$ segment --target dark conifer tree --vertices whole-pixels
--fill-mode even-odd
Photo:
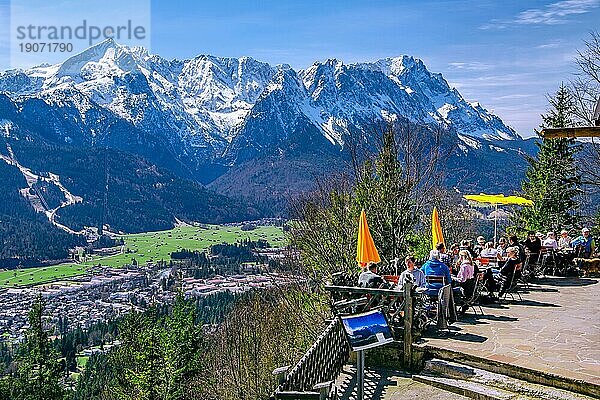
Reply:
[[[536,143],[539,149],[537,156],[528,158],[530,164],[526,174],[526,178],[522,184],[523,195],[534,202],[533,207],[523,207],[518,213],[519,224],[521,228],[535,231],[558,230],[576,226],[579,220],[577,196],[580,192],[580,179],[576,170],[575,155],[581,148],[573,138],[542,139]],[[547,114],[542,116],[543,121],[542,128],[562,128],[572,126],[573,101],[571,95],[565,86],[561,85],[553,97],[549,98],[551,108]]]
[[[41,295],[37,296],[29,313],[29,322],[30,326],[26,334],[26,341],[20,350],[16,360],[17,364],[17,373],[16,384],[17,394],[13,399],[18,400],[61,400],[67,398],[67,393],[61,380],[62,376],[62,369],[58,360],[58,353],[49,338],[48,332],[44,329],[43,320],[44,301]]]

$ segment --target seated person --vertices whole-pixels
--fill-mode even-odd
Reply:
[[[582,228],[582,235],[577,238],[571,243],[572,247],[578,249],[578,256],[581,258],[590,258],[593,253],[594,253],[595,249],[595,243],[593,238],[590,234],[590,230],[587,228]]]
[[[421,287],[426,287],[426,281],[424,273],[419,269],[415,267],[415,259],[411,256],[407,256],[405,259],[405,264],[407,269],[401,273],[398,283],[398,288],[401,290],[406,279],[407,275],[411,275],[414,286]]]
[[[542,242],[542,246],[545,248],[550,248],[553,250],[557,250],[558,246],[558,244],[555,238],[555,234],[552,231],[547,233],[547,237]]]
[[[508,247],[517,247],[519,250],[519,259],[522,264],[525,262],[526,258],[525,249],[521,243],[519,243],[517,236],[514,235],[509,237],[509,243]]]
[[[491,242],[487,242],[484,249],[480,252],[480,257],[484,258],[493,259],[497,259],[498,257],[498,250],[493,247],[493,243]]]
[[[496,248],[499,260],[506,256],[506,250],[508,246],[506,239],[503,237],[501,237],[498,242],[498,247]]]
[[[464,239],[466,240],[462,240],[459,250],[467,250],[471,254],[472,258],[478,257],[477,256],[473,250],[472,244],[470,240]]]
[[[558,248],[562,250],[563,249],[570,249],[571,247],[571,243],[573,240],[569,235],[567,230],[562,230],[560,234],[560,237],[558,241]]]
[[[507,250],[507,259],[504,265],[500,271],[500,275],[504,278],[501,284],[499,295],[501,297],[510,287],[514,280],[518,279],[520,275],[520,271],[521,265],[518,255],[519,250],[515,247],[509,247]]]
[[[485,239],[483,236],[479,236],[477,239],[477,244],[473,247],[473,251],[474,251],[477,257],[479,257],[481,252],[485,247],[485,243],[486,243]]]
[[[377,265],[374,263],[369,263],[366,269],[359,275],[358,282],[358,287],[371,288],[379,288],[383,285],[385,285],[385,282],[381,276],[377,274]]]
[[[463,289],[465,296],[469,297],[472,293],[472,289],[474,282],[475,269],[473,263],[472,259],[468,251],[463,250],[459,254],[459,271],[457,275],[452,277],[455,282],[458,282],[459,286]],[[467,292],[471,289],[471,293]]]
[[[451,278],[456,282],[457,282],[462,290],[462,294],[465,300],[460,308],[460,313],[464,314],[468,308],[467,299],[471,298],[475,289],[475,268],[470,253],[464,250],[459,253],[459,273]]]
[[[454,243],[451,247],[450,249],[450,253],[449,254],[452,260],[451,263],[451,273],[454,268],[458,266],[459,258],[460,246],[458,243]]]
[[[524,248],[526,253],[528,253],[529,257],[529,264],[533,264],[537,263],[542,246],[541,240],[536,235],[534,231],[529,231],[527,239],[523,243]]]
[[[436,249],[440,252],[440,261],[447,265],[450,269],[452,265],[452,258],[448,253],[447,255],[446,250],[445,243],[441,242],[436,245]]]
[[[425,276],[443,276],[445,280],[445,284],[450,284],[452,281],[450,271],[447,265],[440,261],[440,254],[438,250],[431,250],[429,260],[425,262],[421,269]],[[431,296],[437,296],[439,289],[441,289],[443,285],[442,283],[426,283],[427,290],[426,293]]]

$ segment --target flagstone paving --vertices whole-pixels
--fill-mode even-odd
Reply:
[[[529,290],[521,294],[522,300],[517,299],[503,305],[483,306],[484,316],[475,316],[471,310],[451,327],[452,331],[445,337],[431,337],[423,339],[424,344],[469,354],[519,366],[593,383],[600,384],[600,280],[589,278],[569,278],[547,277],[530,286]]]
[[[365,372],[365,376],[364,399],[371,399],[398,400],[416,400],[420,399],[435,400],[461,400],[468,398],[454,393],[453,393],[422,383],[417,382],[412,379],[410,374],[395,370],[379,369],[374,369],[366,367]],[[337,379],[336,384],[340,391],[338,392],[340,400],[357,400],[356,385],[356,368],[352,365],[346,365],[343,371]]]

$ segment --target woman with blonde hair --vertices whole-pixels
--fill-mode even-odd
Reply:
[[[453,281],[457,282],[460,287],[462,288],[463,296],[467,299],[471,297],[475,286],[475,282],[474,278],[475,274],[475,269],[471,255],[468,250],[461,250],[458,255],[460,260],[458,262],[459,266],[459,270],[456,276],[453,276]],[[465,303],[460,309],[460,313],[465,313],[467,307]]]
[[[473,262],[472,258],[470,254],[467,250],[461,250],[459,253],[459,259],[458,263],[459,267],[459,271],[454,279],[460,283],[463,283],[468,280],[473,278],[474,274],[474,269]]]

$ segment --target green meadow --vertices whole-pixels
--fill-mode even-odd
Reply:
[[[64,279],[84,274],[89,268],[99,265],[113,267],[120,267],[131,263],[134,258],[139,265],[162,260],[169,261],[171,252],[183,249],[194,250],[204,250],[215,244],[230,243],[245,239],[256,240],[262,239],[266,240],[274,247],[279,247],[285,244],[284,233],[280,227],[268,226],[262,226],[250,231],[242,231],[240,227],[220,226],[211,225],[203,227],[177,227],[172,230],[123,235],[125,243],[123,253],[103,257],[93,256],[91,260],[77,264],[63,264],[47,267],[31,268],[9,271],[0,271],[0,287],[15,287],[36,285]]]

